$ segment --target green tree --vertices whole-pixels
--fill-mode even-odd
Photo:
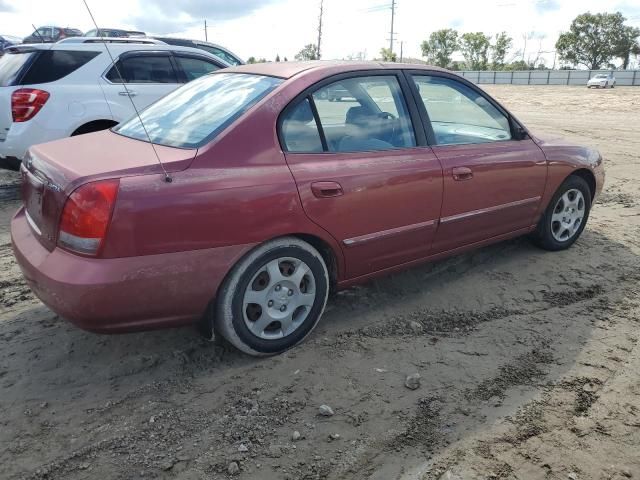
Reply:
[[[257,63],[256,58],[253,56],[252,56],[248,58],[247,61],[248,64],[253,64]]]
[[[630,26],[624,26],[616,43],[615,52],[615,56],[620,58],[623,60],[622,69],[627,69],[629,65],[631,57],[632,56],[640,55],[640,45],[637,38],[640,37],[640,29]]]
[[[560,59],[573,65],[581,65],[594,70],[598,69],[603,65],[607,65],[613,58],[620,56],[623,42],[625,29],[624,22],[626,18],[618,12],[613,14],[605,13],[592,14],[586,13],[577,16],[573,21],[568,31],[561,34],[556,44],[556,49],[559,55]]]
[[[430,34],[429,39],[422,42],[421,46],[422,52],[422,56],[427,58],[427,62],[446,69],[451,63],[453,54],[458,48],[458,32],[453,29],[441,29]]]
[[[388,48],[381,48],[380,53],[382,61],[391,62],[396,62],[397,60],[397,55]]]
[[[299,61],[317,60],[318,58],[317,46],[313,44],[307,44],[297,55],[296,53],[295,59]]]
[[[281,61],[280,58],[279,54],[278,53],[275,59],[275,62],[279,62]]]
[[[507,35],[507,33],[503,31],[495,36],[495,43],[492,44],[490,48],[491,54],[491,63],[493,69],[500,70],[504,68],[506,57],[512,46],[513,41],[511,37]]]
[[[284,58],[284,62],[288,62],[288,60],[286,56]]]
[[[464,33],[461,38],[460,49],[465,60],[468,69],[473,70],[486,70],[488,63],[488,52],[491,45],[490,42],[490,37],[481,32],[472,32],[468,33]]]

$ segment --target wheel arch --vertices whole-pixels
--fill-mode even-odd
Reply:
[[[583,178],[587,183],[589,187],[591,195],[592,202],[595,198],[596,190],[596,180],[595,176],[592,171],[586,168],[580,168],[580,169],[573,171],[567,178],[570,176],[577,176]]]
[[[312,234],[302,233],[296,233],[290,235],[308,243],[316,249],[322,256],[327,268],[329,274],[330,288],[333,291],[337,286],[339,275],[339,268],[337,255],[332,246],[326,241],[320,237]]]
[[[84,123],[75,129],[71,134],[71,136],[74,136],[108,129],[118,124],[119,123],[111,119],[99,119],[90,121]]]

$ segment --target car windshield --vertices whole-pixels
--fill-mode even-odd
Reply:
[[[282,79],[249,74],[220,73],[201,77],[176,90],[152,105],[140,114],[143,124],[136,116],[117,127],[114,131],[122,135],[139,140],[148,141],[147,131],[152,143],[183,148],[196,148],[210,141],[240,116],[275,88],[282,83]]]
[[[607,75],[601,74],[597,75],[593,78],[600,79],[606,79],[607,77]]]

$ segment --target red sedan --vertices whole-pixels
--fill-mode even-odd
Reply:
[[[34,146],[22,167],[24,204],[11,223],[14,253],[31,288],[46,305],[82,328],[98,332],[124,332],[202,322],[247,354],[266,355],[284,351],[304,339],[320,320],[331,288],[342,288],[406,267],[525,234],[546,250],[561,250],[573,245],[585,227],[591,207],[605,179],[601,155],[590,148],[537,138],[507,110],[477,86],[445,70],[414,65],[316,62],[245,65],[203,77],[166,96],[134,118],[112,130]],[[331,91],[341,91],[341,99],[331,98]]]

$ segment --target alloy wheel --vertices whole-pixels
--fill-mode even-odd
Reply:
[[[253,277],[246,288],[243,299],[243,315],[245,324],[251,333],[257,337],[269,340],[287,337],[297,330],[304,322],[310,313],[316,298],[316,282],[312,271],[306,263],[296,258],[283,257],[270,261],[261,267]]]

